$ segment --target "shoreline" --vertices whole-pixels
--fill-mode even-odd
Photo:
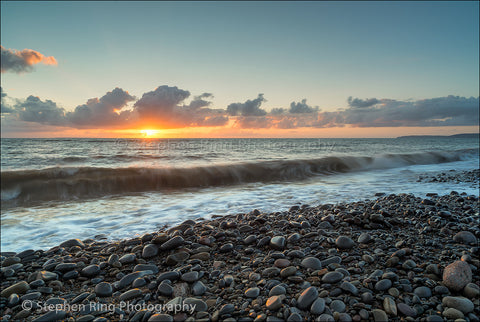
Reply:
[[[348,321],[397,319],[435,321],[462,318],[478,321],[480,316],[479,301],[479,231],[478,196],[466,196],[453,193],[443,196],[432,195],[426,200],[407,194],[380,196],[376,199],[349,203],[293,206],[289,211],[263,214],[256,210],[245,214],[221,216],[196,222],[191,220],[159,232],[147,233],[140,237],[113,242],[72,239],[48,250],[29,250],[18,253],[2,253],[2,291],[0,304],[2,320],[67,319],[72,318],[82,321],[120,320],[145,321],[266,321],[337,320]],[[153,312],[165,304],[195,306],[195,310]],[[32,303],[39,308],[25,309],[25,303]],[[47,305],[60,305],[49,313]],[[73,304],[86,306],[74,309]],[[122,302],[131,305],[121,307]]]

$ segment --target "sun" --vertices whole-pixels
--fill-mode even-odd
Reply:
[[[156,130],[148,129],[143,129],[145,130],[141,130],[140,132],[143,136],[144,137],[152,137],[156,135],[160,131]]]

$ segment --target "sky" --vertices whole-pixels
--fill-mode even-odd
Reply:
[[[158,2],[154,1],[60,2],[1,1],[1,37],[2,137],[128,137],[145,136],[168,137],[387,137],[418,134],[449,134],[478,132],[479,80],[479,1],[377,2],[280,1],[258,2]]]

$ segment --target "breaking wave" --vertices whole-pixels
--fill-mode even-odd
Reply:
[[[163,191],[175,189],[214,187],[256,182],[280,182],[297,181],[319,176],[358,171],[364,171],[393,168],[411,165],[433,164],[465,160],[473,157],[478,153],[478,149],[470,149],[447,152],[432,152],[401,154],[387,154],[370,157],[348,156],[332,156],[307,160],[282,160],[177,168],[166,168],[129,167],[121,168],[82,167],[55,167],[37,170],[3,171],[1,175],[1,184],[2,204],[12,202],[16,205],[33,202],[67,200],[87,198],[96,198],[109,195],[124,194],[151,191]]]

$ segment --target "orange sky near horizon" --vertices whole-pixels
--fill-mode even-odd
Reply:
[[[224,126],[218,127],[192,127],[163,129],[153,128],[127,129],[79,129],[46,125],[37,126],[30,123],[26,126],[33,126],[26,131],[24,127],[16,130],[2,128],[2,138],[9,138],[389,138],[408,135],[451,135],[465,133],[479,133],[479,126],[433,127],[355,127],[347,126],[343,127],[315,128],[309,127],[305,128],[285,129],[266,128],[254,129],[244,129]]]

